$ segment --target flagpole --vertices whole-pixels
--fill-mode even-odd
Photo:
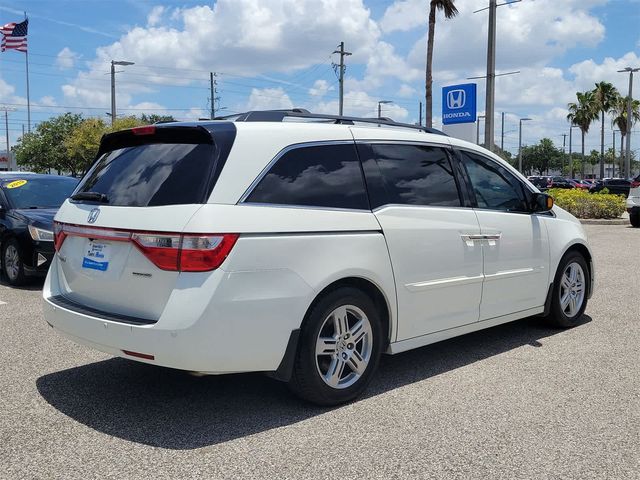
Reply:
[[[26,77],[26,83],[27,105],[27,119],[28,123],[27,126],[27,130],[30,134],[31,130],[30,103],[30,99],[29,76],[29,72],[28,49],[28,36],[27,38],[27,48],[25,52]],[[25,19],[27,21],[27,15],[24,11]]]

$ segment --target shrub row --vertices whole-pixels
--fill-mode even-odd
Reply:
[[[626,208],[626,204],[624,196],[611,194],[607,193],[606,189],[601,193],[593,194],[581,189],[550,189],[547,193],[553,197],[556,204],[569,212],[578,218],[607,219],[616,218],[620,217]]]

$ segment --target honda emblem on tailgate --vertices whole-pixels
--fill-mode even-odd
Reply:
[[[90,211],[87,221],[88,221],[88,223],[95,223],[99,215],[100,211],[98,208],[95,208]]]
[[[459,109],[464,107],[466,102],[466,92],[460,88],[455,90],[450,90],[447,94],[447,105],[449,109]]]

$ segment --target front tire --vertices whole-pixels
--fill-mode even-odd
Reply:
[[[588,301],[587,297],[590,280],[589,270],[585,258],[579,253],[574,251],[566,254],[560,262],[554,281],[550,311],[546,318],[547,322],[554,327],[569,328],[578,324],[586,308]]]
[[[9,283],[14,286],[18,286],[23,285],[26,281],[26,277],[24,271],[24,265],[19,245],[15,239],[11,238],[3,244],[2,253],[2,263],[3,271]]]
[[[318,405],[329,406],[351,401],[362,393],[370,381],[377,367],[386,339],[379,313],[373,301],[360,290],[344,286],[329,293],[318,301],[308,313],[303,323],[300,340],[292,377],[289,383],[291,390],[300,397]]]
[[[631,226],[635,228],[639,228],[640,226],[640,210],[636,209],[634,211],[630,212],[629,217]]]

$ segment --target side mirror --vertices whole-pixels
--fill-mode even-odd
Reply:
[[[534,214],[535,213],[542,213],[546,212],[551,211],[554,205],[554,200],[550,195],[543,193],[533,193],[532,204]]]

